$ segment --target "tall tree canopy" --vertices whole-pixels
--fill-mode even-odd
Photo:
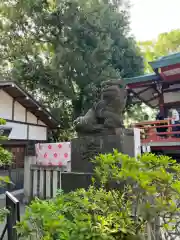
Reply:
[[[152,72],[152,70],[148,63],[150,61],[156,60],[158,58],[162,56],[168,55],[168,54],[180,51],[180,29],[179,29],[166,33],[159,34],[158,38],[155,40],[150,40],[142,42],[139,42],[139,45],[143,53],[145,61],[145,71],[148,72]]]
[[[129,77],[135,76],[141,74],[143,69],[143,64],[139,49],[136,44],[134,39],[130,36],[129,21],[129,8],[120,0],[111,1],[109,0],[43,0],[3,0],[0,6],[0,23],[1,30],[0,39],[1,53],[0,51],[1,70],[2,74],[10,76],[17,80],[30,91],[41,101],[48,106],[61,121],[62,129],[69,129],[72,124],[73,119],[88,108],[97,96],[99,87],[101,82],[110,78]]]

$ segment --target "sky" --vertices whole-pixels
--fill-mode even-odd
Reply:
[[[147,40],[156,39],[159,33],[168,32],[174,29],[180,29],[180,0],[130,0],[131,2],[131,26],[132,32],[138,41],[143,41]]]

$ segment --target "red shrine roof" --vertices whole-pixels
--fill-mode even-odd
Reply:
[[[154,73],[140,76],[131,78],[124,79],[129,92],[133,99],[138,99],[146,104],[151,107],[155,108],[159,106],[159,98],[162,93],[164,96],[164,106],[168,105],[171,106],[176,104],[180,105],[180,52],[178,53],[172,54],[160,58],[155,61],[149,63],[153,69]]]

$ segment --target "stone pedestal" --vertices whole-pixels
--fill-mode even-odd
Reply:
[[[116,135],[98,136],[86,136],[78,138],[72,140],[71,145],[71,171],[74,172],[81,172],[92,173],[93,171],[93,165],[91,161],[92,157],[93,158],[100,153],[104,154],[113,152],[113,149],[117,149],[118,151],[131,156],[134,156],[134,134],[133,130],[120,129],[122,130],[116,133]]]
[[[130,156],[134,156],[134,134],[133,130],[129,130],[121,129],[116,135],[98,136],[86,136],[77,138],[72,140],[71,145],[71,172],[67,173],[61,173],[61,186],[64,192],[74,191],[78,188],[83,188],[87,189],[91,183],[91,178],[93,175],[93,170],[94,166],[90,160],[100,153],[104,154],[113,152],[113,149],[117,149],[120,153],[121,152]]]

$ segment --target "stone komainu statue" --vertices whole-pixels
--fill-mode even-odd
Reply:
[[[89,109],[87,113],[83,116],[78,117],[74,122],[74,123],[76,127],[76,131],[80,134],[84,135],[100,133],[99,134],[113,133],[113,130],[124,127],[123,126],[123,113],[126,103],[127,96],[127,92],[123,84],[122,80],[117,80],[113,81],[107,81],[102,84],[101,95],[100,100],[96,103],[93,104],[92,108]]]

